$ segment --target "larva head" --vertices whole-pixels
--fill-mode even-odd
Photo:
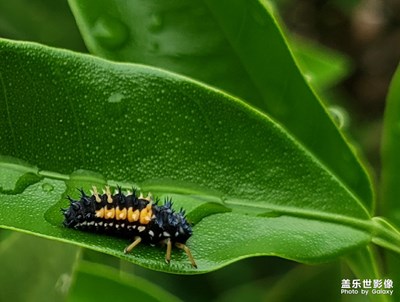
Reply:
[[[65,209],[61,209],[62,212],[65,218],[64,223],[63,221],[64,226],[68,227],[72,227],[76,225],[82,217],[82,211],[81,206],[79,202],[71,202],[71,206],[69,208]]]
[[[64,223],[63,221],[64,226],[69,227],[73,227],[91,216],[91,212],[87,209],[91,207],[91,202],[89,198],[85,195],[83,194],[81,199],[78,201],[74,200],[68,196],[69,197],[67,197],[70,202],[70,207],[66,209],[61,209],[62,212],[65,218]]]
[[[174,240],[177,242],[184,243],[187,241],[192,234],[192,229],[190,225],[187,221],[183,212],[177,212],[176,215],[176,221],[177,219],[176,226],[177,230],[176,231]]]
[[[167,200],[163,206],[158,207],[157,211],[156,220],[156,225],[163,230],[163,234],[168,234],[171,239],[175,242],[185,243],[189,238],[192,234],[192,229],[190,225],[186,220],[184,211],[176,212],[172,209],[172,203]]]

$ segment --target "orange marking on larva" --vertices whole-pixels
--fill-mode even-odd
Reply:
[[[143,224],[148,224],[150,222],[152,215],[152,207],[150,203],[145,207],[145,208],[141,210],[140,215],[140,223]]]
[[[139,216],[140,216],[139,210],[135,210],[132,215],[133,220],[135,221],[139,220]]]
[[[131,206],[128,210],[127,217],[129,222],[134,222],[138,220],[139,218],[139,210],[137,210],[133,211],[133,209]]]
[[[97,216],[95,217],[102,218],[104,217],[104,208],[100,208],[102,209],[97,210],[95,215]]]
[[[115,215],[115,208],[108,209],[105,207],[104,206],[105,211],[104,209],[104,218],[107,219],[114,219]]]
[[[117,206],[116,213],[116,219],[119,220],[125,220],[127,215],[127,210],[128,209],[124,208],[122,210],[118,207]]]

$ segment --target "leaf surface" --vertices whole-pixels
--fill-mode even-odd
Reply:
[[[189,79],[164,71],[139,65],[114,63],[90,56],[46,47],[36,44],[1,40],[0,45],[0,152],[3,156],[0,165],[0,226],[76,244],[126,259],[157,270],[184,273],[198,273],[210,271],[242,258],[260,255],[274,255],[308,263],[327,261],[370,242],[370,216],[362,202],[312,154],[305,149],[286,131],[267,116],[235,98]],[[199,266],[198,270],[192,269],[183,253],[174,251],[170,267],[163,262],[164,250],[140,245],[133,254],[124,255],[125,240],[62,228],[62,216],[58,210],[69,205],[64,196],[78,197],[77,187],[89,188],[93,184],[100,186],[108,182],[112,185],[120,184],[126,189],[134,185],[157,196],[173,196],[177,209],[182,205],[188,212],[188,219],[194,222],[194,235],[187,241]],[[8,174],[15,183],[9,183]]]
[[[370,179],[354,151],[335,125],[327,111],[307,83],[296,63],[279,24],[279,20],[269,2],[254,0],[232,0],[216,1],[212,0],[180,1],[152,1],[92,0],[68,0],[88,49],[94,54],[113,60],[140,63],[159,67],[192,77],[219,88],[239,97],[251,105],[268,114],[284,127],[338,178],[362,201],[371,213],[373,209],[373,196]]]

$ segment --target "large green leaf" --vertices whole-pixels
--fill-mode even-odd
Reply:
[[[146,1],[134,0],[130,1],[116,0],[68,0],[88,48],[93,53],[112,60],[136,62],[160,67],[184,74],[217,87],[241,98],[250,104],[269,114],[283,126],[320,161],[356,195],[360,198],[370,212],[373,208],[373,199],[369,179],[364,169],[321,103],[311,90],[296,64],[280,28],[277,19],[267,1],[257,0],[232,0],[162,1]]]
[[[212,270],[242,258],[259,255],[274,255],[308,263],[326,261],[370,242],[375,226],[363,204],[337,177],[282,128],[267,116],[240,101],[221,92],[174,74],[138,65],[114,63],[93,57],[28,43],[2,40],[0,44],[0,153],[4,156],[0,160],[0,226],[70,242],[129,260],[154,269],[175,272],[197,273]],[[164,252],[156,248],[139,246],[133,254],[123,255],[123,249],[127,241],[63,228],[59,208],[69,205],[63,198],[67,193],[77,198],[76,187],[88,187],[93,184],[101,185],[107,182],[111,184],[119,183],[125,188],[135,185],[145,191],[151,190],[156,195],[166,194],[173,197],[177,205],[188,209],[188,218],[194,222],[194,235],[187,241],[198,263],[198,270],[192,269],[183,253],[175,252],[170,267],[163,262]]]

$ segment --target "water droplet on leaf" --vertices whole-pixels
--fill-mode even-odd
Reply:
[[[153,32],[157,32],[161,30],[163,26],[162,16],[159,14],[152,14],[149,19],[149,23],[148,26],[149,30]]]
[[[118,92],[111,94],[107,100],[110,103],[120,103],[124,97],[125,96],[121,93]]]
[[[341,129],[345,129],[348,127],[349,123],[349,118],[347,113],[343,108],[336,106],[330,106],[328,109],[330,114],[338,128]]]
[[[113,17],[107,16],[98,19],[95,23],[92,29],[92,34],[101,45],[106,48],[110,49],[114,49],[119,48],[124,45],[127,41],[129,36],[129,31],[127,26],[119,20]]]
[[[54,190],[54,186],[48,183],[43,183],[42,186],[42,190],[46,192],[50,192]]]

